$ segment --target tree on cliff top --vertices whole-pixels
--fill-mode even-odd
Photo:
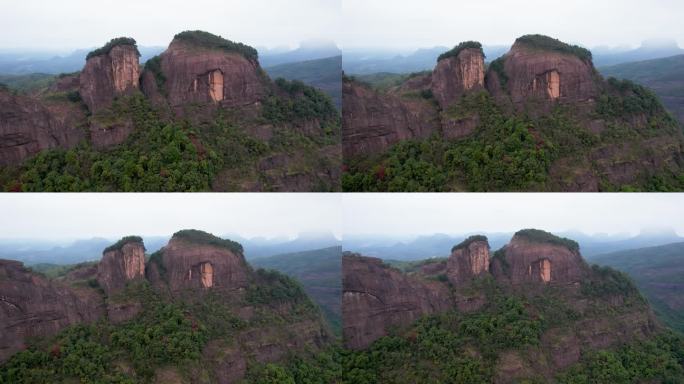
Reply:
[[[197,31],[185,31],[175,35],[173,40],[181,40],[190,43],[190,44],[212,49],[218,49],[230,52],[236,52],[241,54],[249,60],[258,60],[258,54],[257,50],[250,46],[240,43],[234,42],[208,32],[196,30]]]
[[[481,43],[474,41],[466,41],[459,44],[452,49],[440,55],[437,60],[438,62],[444,59],[451,57],[456,57],[459,53],[465,49],[478,49],[484,55]]]
[[[544,35],[534,34],[532,35],[525,35],[516,39],[516,43],[521,43],[536,49],[549,50],[574,55],[584,61],[592,61],[592,53],[588,49],[575,45],[571,45]]]
[[[126,45],[133,46],[138,56],[140,56],[140,54],[137,47],[137,43],[135,39],[127,37],[119,37],[111,40],[104,46],[92,51],[87,55],[86,60],[87,60],[93,57],[108,54],[114,47]]]

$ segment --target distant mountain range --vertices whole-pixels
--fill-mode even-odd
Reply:
[[[94,49],[79,49],[67,54],[61,55],[50,52],[40,51],[0,51],[0,75],[22,75],[38,73],[49,74],[71,73],[82,69],[85,63],[86,55]],[[266,48],[259,48],[259,61],[263,67],[267,67],[287,63],[326,58],[342,55],[340,49],[332,42],[324,41],[320,42],[314,41],[312,42],[302,42],[298,48],[292,50],[284,49],[278,49],[270,50]],[[167,47],[155,46],[138,46],[141,55],[139,63],[144,64],[147,60],[163,52]]]
[[[339,110],[342,105],[342,56],[338,55],[333,57],[282,64],[264,68],[271,78],[275,79],[281,77],[290,80],[298,80],[303,82],[308,85],[318,88],[330,96]]]
[[[430,70],[434,67],[439,55],[451,49],[451,47],[438,46],[429,48],[422,48],[410,53],[386,50],[370,49],[345,49],[343,57],[343,70],[350,75],[358,75],[382,72],[399,73],[409,73]],[[630,62],[654,59],[684,54],[684,49],[680,48],[675,41],[644,41],[640,47],[634,49],[628,48],[619,48],[597,47],[591,49],[593,56],[593,61],[596,66],[606,66]],[[483,45],[483,49],[488,62],[493,61],[507,52],[510,47],[497,45]]]
[[[611,66],[600,67],[599,70],[604,76],[611,76],[617,78],[628,79],[652,89],[660,98],[669,111],[670,111],[684,123],[684,54],[674,56],[657,59],[627,63]]]
[[[655,247],[642,248],[604,254],[595,256],[591,261],[601,265],[607,265],[627,273],[634,279],[641,291],[645,294],[660,317],[670,326],[684,333],[684,241]]]
[[[99,260],[102,256],[103,249],[113,244],[118,239],[91,238],[89,239],[79,239],[66,243],[62,241],[33,239],[20,240],[14,239],[0,239],[0,259],[6,259],[22,261],[28,266],[42,263],[57,264],[74,264],[82,262]],[[294,239],[275,238],[277,239],[255,238],[248,239],[235,234],[220,236],[241,243],[245,251],[245,257],[249,260],[281,254],[321,249],[340,245],[340,241],[331,234],[327,233],[304,233]],[[147,254],[154,253],[166,244],[171,236],[143,236]]]
[[[302,284],[306,292],[316,303],[320,305],[326,318],[337,334],[341,334],[341,305],[342,285],[341,266],[342,250],[340,246],[322,249],[284,254],[255,259],[250,262],[253,266],[276,270],[295,278]]]
[[[343,250],[359,253],[365,256],[370,256],[390,260],[406,261],[449,256],[452,247],[466,239],[471,233],[458,235],[437,234],[426,236],[420,236],[410,239],[400,239],[382,236],[345,236],[343,243]],[[679,236],[675,231],[664,231],[644,232],[634,237],[628,234],[608,235],[588,235],[575,231],[554,233],[562,237],[572,238],[580,244],[580,251],[585,258],[592,261],[594,256],[605,253],[667,244],[677,242],[684,241],[684,237]],[[480,233],[487,236],[492,250],[496,250],[507,244],[513,235],[512,233]]]

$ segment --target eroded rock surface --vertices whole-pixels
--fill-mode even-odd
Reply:
[[[433,71],[431,81],[431,90],[435,98],[443,109],[459,100],[462,95],[469,91],[471,91],[483,89],[485,73],[484,56],[480,49],[470,48],[461,50],[457,56],[443,59],[439,61]]]
[[[119,247],[104,252],[101,260],[98,266],[98,272],[97,279],[100,285],[105,291],[107,295],[111,295],[123,289],[129,281],[140,280],[145,279],[145,248],[142,241],[133,240],[126,242]]]
[[[446,271],[448,279],[454,286],[467,281],[479,275],[489,273],[489,262],[490,256],[488,240],[476,240],[460,247],[455,247],[447,261]]]
[[[139,63],[139,53],[135,45],[117,45],[108,52],[89,58],[80,75],[80,95],[90,111],[94,113],[111,105],[115,97],[131,93],[139,89],[140,68]]]

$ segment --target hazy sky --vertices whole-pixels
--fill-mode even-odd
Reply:
[[[568,42],[580,43],[590,47],[603,45],[616,46],[625,45],[638,46],[642,40],[658,38],[675,39],[684,47],[684,24],[681,19],[684,14],[684,1],[677,0],[467,0],[343,0],[343,25],[338,42],[344,47],[356,47],[363,46],[401,48],[431,47],[436,45],[451,46],[466,40],[475,40],[492,45],[511,45],[515,38],[525,34],[538,33],[549,35]]]
[[[341,213],[340,194],[288,194],[284,193],[236,194],[202,194],[194,193],[172,194],[117,194],[0,194],[0,211],[2,215],[0,222],[0,238],[39,238],[44,239],[104,237],[109,238],[119,238],[126,235],[169,235],[181,229],[200,229],[217,235],[236,233],[246,237],[293,237],[302,232],[331,232],[341,239]]]
[[[526,228],[536,228],[555,232],[578,230],[588,234],[603,233],[612,234],[629,232],[633,234],[646,230],[672,228],[684,236],[684,194],[584,194],[560,193],[536,194],[532,193],[512,194],[344,194],[343,199],[343,234],[376,234],[398,236],[427,235],[436,233],[461,234],[480,231],[487,232],[512,232]]]
[[[0,48],[53,48],[57,50],[101,46],[113,37],[128,36],[135,38],[141,46],[166,46],[175,34],[184,30],[200,29],[255,46],[271,47],[285,45],[295,48],[301,40],[322,39],[335,40],[341,15],[341,0],[110,0],[59,0],[55,1],[37,0],[0,0]]]

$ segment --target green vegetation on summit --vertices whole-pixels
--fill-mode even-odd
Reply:
[[[131,46],[135,48],[136,53],[140,56],[140,54],[137,48],[137,43],[135,39],[127,37],[119,37],[111,40],[104,46],[92,51],[87,54],[86,59],[89,59],[93,57],[108,54],[110,53],[112,49],[118,46]]]
[[[450,57],[456,57],[459,53],[465,49],[477,49],[481,52],[483,52],[481,43],[474,41],[468,41],[460,43],[450,50],[441,54],[436,61],[440,61],[446,59]]]
[[[196,30],[194,31],[186,31],[179,33],[174,36],[174,40],[184,41],[194,46],[198,46],[206,48],[223,50],[229,52],[236,52],[242,55],[249,60],[258,60],[258,53],[256,49],[242,43],[237,43],[226,39],[220,36],[215,35],[204,31]]]

